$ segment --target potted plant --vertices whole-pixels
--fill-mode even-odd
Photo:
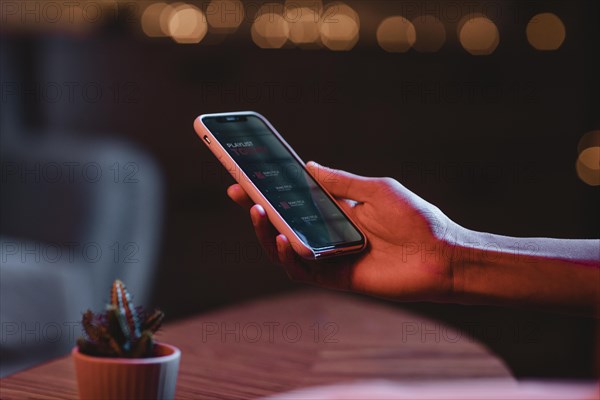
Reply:
[[[77,345],[72,351],[77,377],[80,399],[170,399],[174,398],[178,370],[181,353],[176,347],[153,341],[153,334],[160,328],[164,315],[159,309],[149,313],[141,307],[134,307],[131,297],[122,281],[116,280],[113,284],[111,292],[111,300],[103,313],[95,313],[89,310],[83,314],[82,321],[84,336],[78,340]]]

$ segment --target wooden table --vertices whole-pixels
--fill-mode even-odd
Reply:
[[[279,393],[302,387],[352,381],[359,379],[382,378],[405,382],[439,379],[478,378],[496,378],[514,381],[507,367],[486,348],[459,331],[384,303],[350,295],[316,290],[304,290],[248,303],[168,324],[159,335],[159,340],[178,346],[183,351],[176,398],[189,399],[248,399]],[[68,356],[5,378],[0,381],[0,399],[40,398],[47,399],[77,399],[75,375],[72,361]]]

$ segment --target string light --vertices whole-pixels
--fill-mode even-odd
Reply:
[[[461,44],[466,51],[473,55],[488,55],[493,53],[499,44],[500,39],[498,30],[495,24],[488,18],[480,14],[473,14],[463,17],[458,26],[458,36]]]
[[[266,3],[258,10],[251,28],[251,35],[254,42],[259,48],[280,48],[284,46],[288,39],[289,33],[289,27],[288,23],[283,16],[283,5],[279,3]]]
[[[312,45],[320,43],[320,37],[319,24],[323,10],[322,1],[293,0],[289,0],[285,2],[284,11],[284,17],[288,23],[289,27],[289,40],[296,45]]]
[[[585,183],[591,186],[600,186],[600,129],[586,133],[580,140],[578,147],[579,155],[576,164],[576,170],[579,178]]]
[[[160,37],[167,36],[166,30],[161,29],[160,22],[160,17],[162,13],[168,5],[163,2],[157,2],[159,3],[154,3],[145,8],[142,14],[141,19],[141,26],[144,33],[149,37]]]
[[[243,3],[239,0],[212,0],[208,5],[206,9],[206,14],[208,23],[211,30],[220,33],[231,33],[236,31],[243,21],[245,15]]]
[[[170,14],[168,20],[168,27],[169,35],[178,43],[199,43],[205,36],[208,28],[204,14],[201,10],[194,6],[189,4],[183,4],[177,6]]]
[[[326,9],[323,11],[319,29],[321,37],[321,41],[328,49],[336,51],[346,51],[350,50],[355,46],[359,39],[360,19],[355,10],[346,4],[340,2],[336,2],[328,5]]]
[[[534,16],[529,22],[526,29],[526,33],[527,39],[531,46],[540,51],[550,51],[559,49],[564,42],[566,35],[566,29],[561,19],[556,15],[552,13],[542,13]]]
[[[395,52],[402,53],[408,51],[414,44],[416,40],[416,31],[414,25],[404,17],[400,16],[393,16],[385,19],[381,22],[377,30],[377,40],[380,47],[388,52]]]

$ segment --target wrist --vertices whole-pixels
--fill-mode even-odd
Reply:
[[[478,250],[475,245],[478,241],[477,232],[469,230],[457,224],[453,223],[454,225],[445,239],[446,255],[446,260],[452,281],[451,290],[448,301],[453,303],[464,304],[469,304],[470,292],[468,285],[468,279],[469,272],[473,267]]]

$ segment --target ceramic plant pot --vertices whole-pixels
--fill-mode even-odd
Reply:
[[[80,399],[174,399],[175,391],[181,354],[180,350],[173,346],[161,343],[155,343],[155,357],[134,359],[126,358],[112,358],[91,356],[80,353],[77,346],[72,351],[77,378]]]

